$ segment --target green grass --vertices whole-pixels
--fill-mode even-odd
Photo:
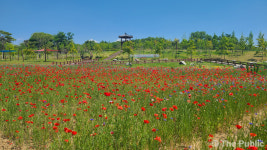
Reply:
[[[103,66],[55,66],[36,66],[6,65],[0,66],[0,94],[0,127],[4,135],[12,140],[17,146],[22,146],[25,142],[37,149],[85,149],[171,149],[171,143],[180,144],[189,147],[193,138],[206,141],[209,134],[214,134],[222,128],[229,128],[237,120],[243,117],[247,108],[247,102],[255,106],[250,108],[251,111],[267,103],[266,91],[259,87],[265,88],[264,76],[248,74],[244,71],[225,67],[215,68],[210,64],[202,63],[209,68],[202,68],[187,66],[170,68],[173,64],[169,63],[167,67],[136,67],[129,68],[109,65]],[[162,142],[155,140],[156,137],[160,137]],[[78,134],[66,133],[71,130]],[[257,93],[256,97],[250,94]]]

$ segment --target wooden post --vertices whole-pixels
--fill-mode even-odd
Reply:
[[[18,62],[19,60],[19,48],[18,50]]]
[[[11,61],[11,53],[9,48],[10,61]]]

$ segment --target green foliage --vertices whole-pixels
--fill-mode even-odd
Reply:
[[[163,47],[161,43],[160,42],[156,42],[155,46],[156,44],[155,49],[155,53],[157,54],[161,54],[162,52]]]
[[[73,41],[71,41],[68,45],[69,53],[72,53],[73,54],[78,52],[75,46]]]
[[[14,50],[14,45],[11,43],[5,43],[4,48],[7,50]]]
[[[100,45],[101,44],[95,44],[94,48],[96,52],[97,55],[100,55],[98,54],[102,52],[102,49]]]
[[[185,39],[184,38],[180,44],[181,45],[181,49],[187,49],[188,47],[188,41]]]
[[[29,45],[30,47],[35,49],[36,48],[40,49],[43,48],[50,48],[47,46],[51,46],[51,44],[48,44],[49,42],[52,43],[54,39],[54,36],[50,34],[41,32],[35,32],[37,33],[33,33],[29,40]]]
[[[12,43],[10,42],[15,41],[15,39],[11,36],[12,34],[8,32],[1,30],[0,31],[0,39],[1,45],[0,46],[0,50],[4,49],[6,43]]]
[[[253,48],[254,43],[253,38],[253,34],[254,33],[250,32],[249,37],[247,39],[248,44],[247,47],[248,50],[252,50]]]
[[[191,59],[192,59],[192,55],[195,54],[196,48],[196,47],[193,40],[189,40],[187,50],[187,54],[190,55],[191,55]]]

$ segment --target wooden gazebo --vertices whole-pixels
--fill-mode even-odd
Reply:
[[[126,32],[124,35],[120,35],[119,38],[121,38],[121,50],[122,48],[123,42],[125,42],[129,40],[132,40],[130,39],[134,37],[132,35],[128,35]],[[123,39],[124,39],[124,40],[123,41]]]

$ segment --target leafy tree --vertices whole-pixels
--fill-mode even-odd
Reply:
[[[11,36],[12,34],[8,32],[1,30],[0,31],[0,39],[1,45],[0,46],[0,50],[3,50],[6,43],[12,43],[10,42],[15,41],[15,39]]]
[[[206,54],[208,54],[208,49],[210,53],[210,58],[211,56],[211,50],[213,49],[213,45],[211,40],[205,40],[205,44]]]
[[[158,42],[156,42],[155,47],[155,53],[157,54],[161,54],[162,53],[162,49],[163,49],[162,43]]]
[[[179,39],[177,39],[175,38],[173,42],[173,46],[174,45],[176,50],[175,54],[175,58],[179,57],[177,56],[178,52]]]
[[[100,44],[95,44],[94,48],[96,52],[97,57],[99,54],[100,53],[102,52],[102,48],[101,48]]]
[[[68,44],[69,52],[70,53],[72,53],[73,57],[73,61],[74,59],[74,53],[77,53],[78,52],[75,46],[73,41],[72,41]]]
[[[219,37],[215,34],[214,33],[212,40],[213,48],[214,50],[218,50],[219,48]]]
[[[46,46],[48,46],[47,43],[52,42],[53,42],[54,36],[50,34],[41,32],[35,32],[37,33],[33,33],[30,38],[29,40],[29,44],[31,48],[39,48],[37,49],[46,48],[50,48]],[[49,46],[52,46],[50,43]]]
[[[239,49],[242,50],[242,54],[243,56],[243,51],[244,51],[246,47],[246,43],[245,38],[243,35],[243,34],[242,32],[239,42]]]
[[[262,53],[262,60],[263,62],[263,57],[266,53],[266,43],[264,39],[264,34],[260,32],[258,38],[257,39],[258,43],[258,47],[259,49]]]
[[[180,44],[182,49],[187,49],[188,47],[188,41],[185,39],[183,39],[181,43],[182,44]]]
[[[193,40],[189,40],[188,42],[187,53],[189,55],[191,55],[191,58],[192,60],[192,56],[195,52],[196,51],[196,47]]]
[[[67,44],[67,37],[65,33],[63,32],[58,32],[58,34],[54,35],[54,39],[55,45],[56,45],[58,50],[60,50],[60,45],[62,44],[66,46]]]
[[[248,50],[252,50],[253,48],[254,43],[253,38],[253,34],[254,33],[250,32],[249,37],[247,39],[248,44],[247,47]]]
[[[123,53],[127,53],[128,54],[129,64],[131,62],[130,55],[134,53],[134,51],[133,47],[134,43],[132,41],[128,41],[124,43],[123,46],[122,51],[123,49]]]
[[[219,51],[220,49],[220,54],[223,55],[224,55],[224,59],[225,59],[225,55],[228,54],[229,44],[229,37],[223,36],[222,39],[221,38],[219,45],[220,43],[219,48],[220,48]]]

